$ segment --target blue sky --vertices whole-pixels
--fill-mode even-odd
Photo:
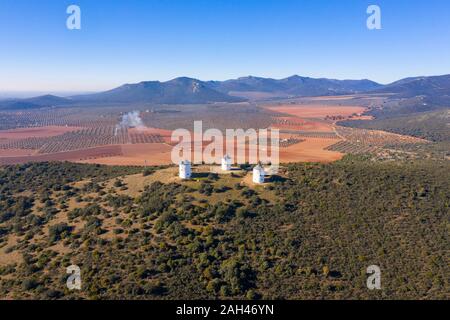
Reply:
[[[366,78],[386,83],[408,76],[450,74],[450,1],[446,0],[272,0],[78,0],[0,0],[0,91],[91,91],[109,89],[118,85],[146,80],[166,80],[179,76],[188,76],[205,80],[221,80],[249,75],[280,78],[295,74],[314,77],[329,77],[341,79],[357,79]],[[366,10],[369,4],[378,4],[382,11],[382,30],[371,31],[366,28]],[[82,13],[82,29],[71,31],[66,28],[66,8],[71,4],[80,5]]]

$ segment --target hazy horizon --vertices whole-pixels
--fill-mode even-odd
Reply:
[[[77,95],[90,94],[114,89],[118,86],[114,87],[97,90],[79,90],[75,91],[67,90],[60,91],[50,90],[46,91],[46,90],[35,91],[25,90],[8,91],[4,91],[0,89],[0,99],[29,98],[44,95],[52,95],[64,97],[68,97]],[[154,79],[143,80],[135,82],[126,82],[119,85],[132,84],[149,81],[158,81],[163,82],[172,80],[177,78],[184,77],[193,78],[195,77],[181,75],[179,77],[171,78],[166,80]],[[252,75],[247,75],[233,78],[220,80],[216,79],[206,79],[208,80],[194,78],[203,82],[209,81],[223,81],[237,79],[243,77],[249,77],[247,76],[266,78],[271,78],[271,77],[258,76]],[[446,74],[438,74],[434,75],[416,75],[412,77],[422,77],[437,76],[448,75]],[[368,80],[375,81],[369,78],[363,78],[359,79],[333,79],[336,80]],[[309,77],[304,75],[293,74],[287,77],[298,75],[304,77]],[[276,80],[287,78],[286,76],[282,78],[272,78]],[[384,83],[376,82],[383,85],[387,85],[391,83]],[[393,82],[407,78],[407,77],[394,80]],[[319,78],[329,78],[325,76],[323,77],[316,77]]]

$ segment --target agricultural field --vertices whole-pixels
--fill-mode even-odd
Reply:
[[[373,109],[377,104],[385,102],[382,98],[369,96],[344,96],[342,97],[321,97],[267,102],[233,103],[220,103],[204,105],[123,105],[52,108],[20,112],[4,111],[0,114],[0,163],[20,163],[45,160],[63,160],[115,165],[161,165],[170,163],[170,149],[175,144],[171,140],[172,131],[181,128],[192,131],[194,121],[202,121],[203,131],[213,127],[223,131],[227,129],[271,128],[280,130],[281,161],[287,162],[308,161],[328,162],[337,160],[347,153],[379,152],[379,148],[395,148],[410,144],[422,144],[428,141],[403,135],[374,130],[344,127],[337,124],[341,121],[364,121],[365,113]],[[125,115],[134,110],[138,110],[139,126],[122,123]]]
[[[4,130],[20,128],[35,128],[53,126],[68,127],[91,127],[113,125],[117,122],[118,114],[117,116],[104,114],[91,108],[85,108],[81,109],[77,108],[46,108],[37,110],[30,111],[4,112],[5,111],[0,112],[0,130]]]

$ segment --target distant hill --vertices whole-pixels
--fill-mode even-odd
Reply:
[[[403,114],[411,112],[431,111],[442,106],[450,106],[450,75],[429,77],[406,78],[387,85],[382,85],[367,79],[359,80],[339,80],[323,78],[312,78],[295,75],[290,77],[282,79],[263,78],[250,76],[224,81],[203,81],[186,77],[177,78],[166,82],[154,81],[146,81],[135,84],[126,84],[108,91],[91,94],[78,95],[67,98],[48,95],[25,99],[11,99],[0,101],[0,109],[31,109],[54,106],[63,106],[87,103],[146,103],[169,104],[201,104],[221,102],[240,102],[248,100],[260,100],[290,97],[305,97],[339,95],[363,93],[385,94],[389,93],[393,98],[402,99],[416,99],[419,104],[409,111],[410,106],[396,106],[394,114]]]
[[[430,112],[450,107],[450,75],[442,75],[444,76],[418,77],[406,78],[369,92],[377,94],[389,94],[390,99],[380,108],[375,108],[368,113],[378,119],[387,119],[395,117],[410,115],[416,113]]]
[[[347,121],[339,123],[342,125],[360,128],[382,130],[423,138],[437,142],[450,142],[450,130],[449,126],[450,122],[449,114],[450,108],[450,75],[442,75],[444,76],[420,77],[406,78],[395,82],[373,91],[371,93],[387,93],[392,94],[389,99],[381,108],[377,108],[367,112],[376,118],[375,120],[367,121]]]
[[[167,82],[151,81],[142,82],[135,84],[126,84],[117,88],[104,92],[99,93],[72,97],[73,99],[78,101],[101,102],[126,103],[143,103],[182,104],[210,103],[213,102],[241,102],[245,99],[230,96],[225,93],[219,92],[215,90],[202,81],[185,77],[180,77]]]
[[[392,83],[377,89],[373,90],[373,92],[380,93],[393,93],[401,97],[407,98],[417,96],[430,96],[441,97],[446,96],[450,98],[450,75],[444,75],[442,76],[418,77],[406,78]]]
[[[255,77],[251,76],[221,82],[219,81],[209,81],[208,85],[217,90],[224,93],[243,92],[277,93],[281,96],[289,95],[292,96],[321,96],[359,93],[377,89],[383,86],[370,80],[338,80],[322,78],[318,79],[295,75],[287,78],[278,80],[276,79]]]
[[[52,95],[44,95],[36,97],[23,99],[9,99],[0,101],[0,109],[37,109],[47,107],[68,105],[74,102],[70,99],[64,98]]]
[[[26,99],[22,100],[22,101],[35,104],[36,105],[47,106],[51,106],[69,104],[74,103],[71,99],[60,97],[53,95],[42,95],[44,96],[40,96]]]

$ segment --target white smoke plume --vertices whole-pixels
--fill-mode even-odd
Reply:
[[[121,122],[116,126],[115,131],[115,136],[117,136],[119,130],[123,128],[135,128],[139,130],[141,130],[145,128],[146,127],[143,122],[140,116],[140,112],[138,111],[133,111],[127,113],[123,115],[122,116]]]
[[[120,126],[132,128],[134,127],[137,128],[144,128],[145,126],[140,116],[140,115],[139,111],[133,111],[123,115],[121,121]]]

